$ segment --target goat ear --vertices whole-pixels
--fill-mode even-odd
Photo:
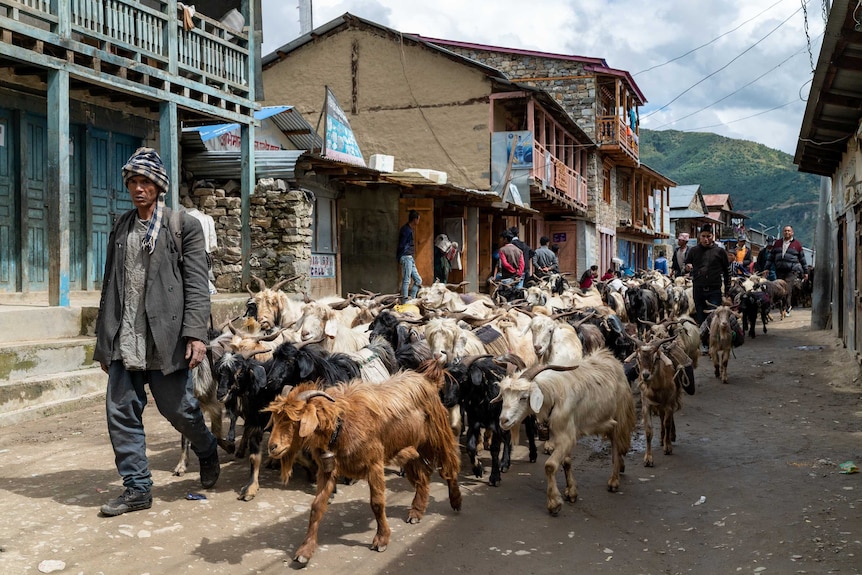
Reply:
[[[324,333],[327,337],[332,338],[336,337],[338,330],[338,324],[337,320],[331,319],[326,321],[324,328]]]
[[[299,374],[301,379],[303,380],[309,376],[313,372],[314,368],[313,362],[307,355],[303,353],[297,357],[297,366],[299,370]]]
[[[257,365],[252,367],[252,377],[255,389],[258,390],[265,388],[267,381],[267,377],[265,369],[261,365]]]
[[[476,369],[469,369],[469,374],[471,382],[474,386],[478,386],[482,384],[483,380],[483,372],[478,368]]]
[[[659,353],[659,357],[664,365],[667,367],[672,367],[673,365],[672,361],[667,357],[663,351],[659,350],[658,353]]]
[[[531,385],[530,392],[530,407],[533,412],[538,413],[541,409],[543,402],[543,395],[541,389],[535,383]]]
[[[306,403],[306,405],[301,416],[299,433],[300,437],[307,437],[313,433],[317,429],[319,422],[316,412],[316,408],[312,404]]]

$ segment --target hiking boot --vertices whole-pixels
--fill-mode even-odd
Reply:
[[[115,499],[101,506],[100,510],[103,515],[111,517],[120,515],[129,512],[148,509],[152,506],[152,495],[150,491],[141,491],[130,488],[126,488],[122,495]]]
[[[201,484],[204,489],[208,489],[214,486],[219,478],[220,470],[218,452],[216,449],[211,456],[199,459],[200,469],[200,478]]]

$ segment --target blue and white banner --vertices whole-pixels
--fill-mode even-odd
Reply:
[[[327,86],[326,90],[325,115],[325,147],[323,156],[337,161],[365,167],[366,163],[357,142],[346,115],[331,91]]]

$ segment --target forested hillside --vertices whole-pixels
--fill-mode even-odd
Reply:
[[[729,138],[710,133],[690,133],[670,130],[662,131],[640,130],[640,161],[682,185],[700,184],[704,194],[729,193],[735,210],[748,215],[747,226],[754,229],[775,226],[769,233],[777,235],[782,225],[790,223],[805,246],[811,246],[813,241],[820,184],[820,177],[799,172],[788,154],[754,142]]]

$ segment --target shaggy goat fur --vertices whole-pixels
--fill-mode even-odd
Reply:
[[[416,491],[406,522],[418,523],[428,507],[430,473],[437,467],[448,485],[450,506],[457,511],[461,509],[461,495],[457,478],[460,467],[460,455],[456,441],[449,428],[445,409],[439,399],[438,390],[442,386],[445,372],[434,360],[420,365],[420,372],[400,372],[383,383],[371,384],[356,380],[320,392],[313,384],[302,384],[276,400],[265,410],[272,414],[272,429],[269,444],[270,456],[282,459],[282,478],[287,483],[295,459],[301,450],[308,450],[318,465],[317,490],[313,503],[306,538],[295,553],[294,560],[305,565],[317,549],[317,533],[338,476],[368,480],[371,504],[377,521],[377,529],[371,548],[383,552],[389,543],[390,531],[385,512],[385,486],[384,467],[389,461],[399,465]]]

